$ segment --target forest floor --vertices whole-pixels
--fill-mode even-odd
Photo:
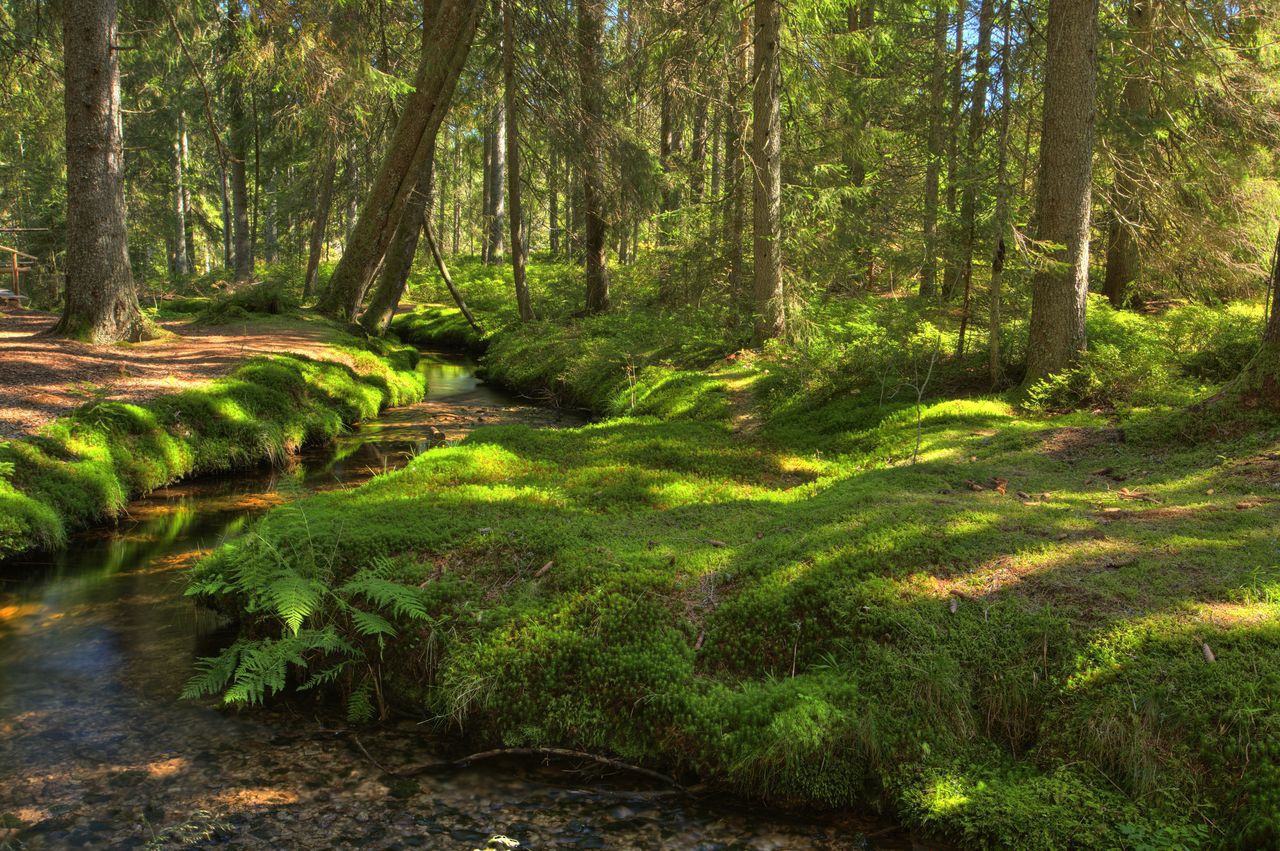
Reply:
[[[145,343],[99,346],[42,335],[57,320],[55,314],[30,310],[0,312],[0,440],[25,437],[57,418],[66,415],[87,402],[101,400],[137,402],[205,384],[223,376],[248,359],[262,354],[289,353],[351,365],[348,354],[332,347],[332,329],[290,322],[287,327],[259,322],[218,325],[194,324],[187,319],[160,323],[173,335]]]

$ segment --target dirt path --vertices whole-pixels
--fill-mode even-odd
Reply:
[[[324,328],[295,325],[287,328],[191,326],[183,321],[164,325],[178,337],[125,346],[99,346],[40,336],[54,322],[55,315],[35,311],[0,312],[0,440],[26,436],[57,417],[65,415],[92,398],[103,397],[114,400],[137,401],[183,390],[225,375],[246,359],[262,353],[294,352],[319,359],[342,360],[342,356],[325,343],[332,335]]]

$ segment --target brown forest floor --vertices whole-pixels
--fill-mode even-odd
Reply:
[[[286,351],[329,360],[341,359],[341,355],[328,345],[333,332],[323,327],[242,325],[225,327],[193,326],[183,321],[162,324],[177,336],[133,345],[98,346],[41,335],[57,318],[53,314],[28,310],[0,311],[0,440],[27,436],[49,421],[68,413],[94,397],[134,402],[181,390],[221,377],[246,359],[260,354]]]

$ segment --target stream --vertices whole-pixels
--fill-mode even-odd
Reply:
[[[483,848],[495,835],[508,837],[523,849],[567,848],[785,849],[925,847],[888,823],[851,813],[785,813],[721,797],[677,794],[629,774],[534,759],[485,760],[462,768],[449,762],[458,748],[415,718],[353,728],[315,701],[277,701],[264,710],[236,711],[177,698],[196,658],[213,652],[232,638],[216,617],[182,596],[185,568],[270,508],[310,492],[355,485],[480,425],[510,421],[548,427],[576,422],[559,412],[522,403],[476,380],[474,363],[448,354],[423,357],[431,388],[424,402],[389,412],[321,449],[305,452],[285,469],[259,469],[180,483],[132,503],[116,525],[77,535],[66,549],[0,562],[0,848]]]

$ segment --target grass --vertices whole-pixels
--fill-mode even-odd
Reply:
[[[736,333],[705,317],[686,320],[654,309],[516,328],[491,311],[485,370],[511,384],[544,390],[607,415],[601,422],[563,432],[492,426],[350,492],[322,494],[276,512],[198,566],[191,592],[233,603],[250,617],[236,656],[198,679],[204,691],[261,678],[263,699],[299,664],[358,695],[378,694],[481,742],[604,751],[775,802],[879,808],[910,826],[972,847],[1077,848],[1265,847],[1280,841],[1280,555],[1280,427],[1263,416],[1213,430],[1176,404],[1139,403],[1059,414],[1021,410],[1004,397],[972,394],[970,364],[949,364],[921,404],[900,389],[913,373],[910,346],[879,362],[854,304],[847,337],[755,357],[730,357]],[[1176,375],[1186,395],[1204,381],[1185,365],[1206,353],[1192,344],[1180,357],[1092,372],[1101,386],[1149,366]],[[374,576],[413,597],[409,609],[353,594],[289,593],[308,584],[338,590]],[[265,649],[289,643],[278,667],[262,667]],[[1146,329],[1156,341],[1169,340],[1158,318]]]
[[[250,358],[222,379],[183,392],[138,404],[95,400],[26,439],[0,443],[0,557],[32,547],[54,547],[63,544],[70,531],[121,511],[129,499],[194,473],[218,472],[282,459],[305,444],[329,440],[346,427],[386,407],[419,399],[424,389],[413,350],[374,342],[372,346],[333,328],[329,348],[351,364],[290,355]],[[268,320],[249,317],[239,322],[267,322],[286,331],[302,321],[314,326],[319,320],[293,318]]]

